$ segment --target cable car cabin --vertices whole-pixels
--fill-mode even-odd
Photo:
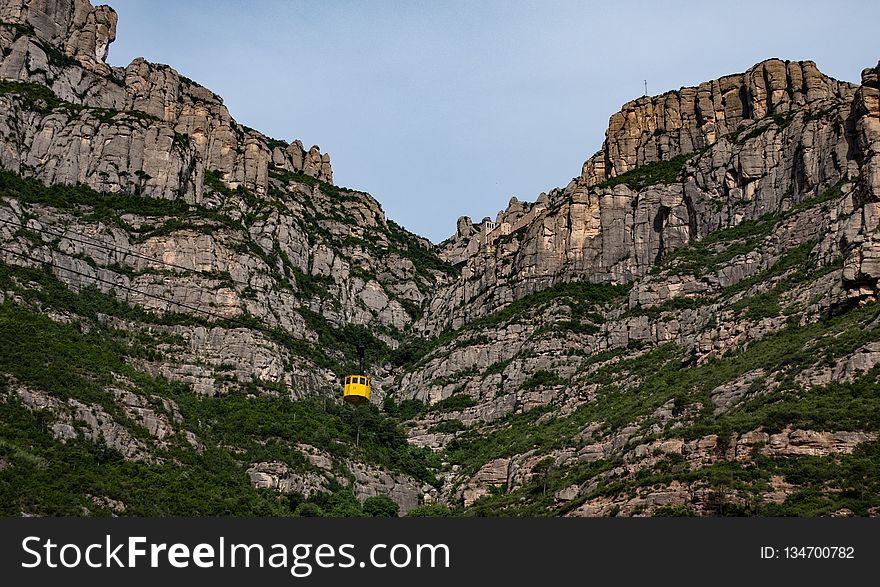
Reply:
[[[365,375],[365,350],[363,345],[359,344],[357,348],[359,363],[359,370],[358,374],[346,375],[343,380],[344,401],[353,405],[360,405],[369,403],[370,397],[371,379]]]
[[[344,400],[350,404],[357,405],[368,403],[370,400],[370,393],[371,383],[370,378],[364,375],[348,375],[344,377]]]

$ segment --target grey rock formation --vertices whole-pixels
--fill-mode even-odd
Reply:
[[[98,190],[132,192],[168,199],[182,198],[190,202],[205,202],[205,172],[214,173],[230,190],[242,185],[260,195],[268,193],[269,169],[299,173],[332,183],[331,160],[316,147],[306,150],[300,141],[286,142],[275,140],[235,123],[218,95],[179,75],[174,69],[137,58],[125,69],[109,67],[105,62],[109,45],[115,39],[116,13],[106,5],[95,8],[86,0],[18,3],[5,7],[4,25],[0,26],[0,78],[47,85],[62,102],[45,104],[36,110],[22,104],[28,88],[6,94],[2,102],[4,143],[0,166],[51,183],[83,183]]]
[[[93,7],[88,0],[11,0],[0,7],[0,18],[4,23],[24,25],[32,28],[38,38],[62,49],[64,54],[77,60],[86,69],[108,72],[105,62],[109,46],[115,40],[117,19],[117,13],[108,6]]]
[[[813,61],[792,62],[770,59],[757,64],[742,74],[729,75],[713,81],[656,96],[639,98],[625,104],[620,111],[611,116],[603,149],[584,164],[581,177],[590,186],[645,164],[672,159],[677,155],[690,153],[713,144],[721,137],[737,130],[743,121],[758,120],[777,114],[786,113],[820,100],[850,100],[855,89],[852,84],[838,81],[821,74]]]
[[[273,489],[285,493],[297,493],[307,497],[319,492],[327,491],[331,482],[350,487],[358,500],[362,502],[369,497],[379,495],[387,496],[400,506],[400,515],[404,515],[424,502],[435,499],[436,490],[407,475],[390,473],[374,466],[348,459],[335,459],[327,453],[310,445],[298,444],[297,449],[308,461],[313,470],[298,472],[292,471],[287,464],[276,462],[262,462],[251,465],[247,472],[251,482],[257,488]]]
[[[656,97],[639,98],[611,117],[603,150],[585,164],[583,175],[531,205],[514,200],[498,217],[498,226],[474,234],[460,221],[456,235],[442,245],[448,259],[466,263],[459,280],[437,294],[418,329],[433,333],[458,327],[556,283],[577,280],[624,284],[644,275],[674,251],[719,229],[788,209],[816,196],[840,179],[867,173],[869,186],[875,179],[873,152],[866,145],[876,143],[876,92],[870,68],[861,87],[839,82],[819,73],[813,63],[767,60],[740,74]],[[657,174],[627,181],[623,173],[652,163]],[[672,176],[664,178],[659,162],[672,167]],[[849,128],[855,128],[860,139],[852,142]],[[864,262],[873,267],[873,253],[868,252]],[[863,261],[853,258],[854,271]],[[691,155],[687,162],[672,158]]]
[[[771,394],[779,400],[873,384],[880,358],[880,320],[870,313],[880,294],[880,66],[864,69],[860,86],[830,79],[811,62],[763,61],[743,73],[627,103],[611,117],[603,146],[570,183],[528,202],[515,197],[492,219],[459,218],[454,235],[436,248],[389,221],[371,195],[333,185],[329,157],[317,148],[274,140],[235,122],[219,96],[165,66],[137,59],[125,68],[111,68],[104,59],[115,36],[116,14],[82,0],[16,0],[0,6],[0,165],[5,189],[0,204],[0,255],[10,271],[0,298],[79,329],[107,328],[149,350],[124,357],[127,368],[176,382],[200,397],[239,392],[301,398],[339,396],[338,376],[353,363],[342,347],[366,338],[372,349],[373,401],[419,399],[404,427],[411,444],[434,451],[439,490],[405,474],[359,460],[361,453],[319,449],[294,438],[256,438],[257,443],[281,442],[290,455],[235,456],[253,487],[308,496],[343,486],[360,498],[388,495],[406,512],[429,502],[479,508],[486,502],[540,498],[567,515],[648,515],[663,507],[685,505],[698,514],[722,513],[720,503],[746,508],[755,504],[692,473],[719,463],[747,467],[757,458],[841,457],[878,438],[862,421],[810,422],[811,414],[776,414],[757,424],[747,418]],[[0,400],[20,402],[62,443],[81,437],[108,446],[130,460],[159,464],[167,446],[202,452],[212,440],[210,424],[191,429],[175,400],[150,395],[122,376],[103,389],[106,401],[60,398],[0,375],[10,390]],[[101,310],[41,306],[52,286],[101,297]],[[780,504],[799,487],[783,475],[772,475],[751,495],[756,502]],[[89,506],[123,514],[127,505],[117,496],[89,495]],[[758,350],[777,360],[767,340],[794,347],[774,365],[752,355]],[[21,181],[82,185],[60,193]],[[669,474],[650,486],[639,483],[653,470]],[[32,270],[49,267],[51,278]]]
[[[41,391],[19,386],[14,392],[25,407],[34,412],[45,412],[50,414],[54,420],[49,426],[54,438],[64,441],[81,436],[88,440],[101,443],[118,452],[127,459],[138,461],[155,462],[144,442],[134,437],[124,425],[118,422],[100,406],[87,404],[72,398],[63,402]],[[165,434],[162,438],[171,433],[168,429]]]

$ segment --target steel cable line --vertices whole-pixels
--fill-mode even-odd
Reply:
[[[227,317],[212,311],[178,301],[169,299],[155,294],[151,294],[137,289],[79,271],[61,266],[50,261],[41,260],[26,254],[13,251],[0,247],[0,252],[6,253],[15,256],[37,263],[57,268],[57,269],[78,275],[85,278],[109,285],[113,287],[125,290],[187,309],[195,312],[199,312],[218,319],[235,323],[249,329],[254,329],[254,325],[246,323],[234,317]]]
[[[85,245],[92,246],[119,254],[128,255],[165,266],[174,268],[200,275],[209,275],[209,273],[180,265],[149,257],[131,250],[124,250],[97,242],[84,240],[45,228],[37,228],[9,220],[0,218],[0,222],[26,229],[46,234],[65,239]],[[246,287],[254,287],[249,283],[229,277],[230,281]]]
[[[49,261],[45,261],[1,247],[0,253],[5,253],[72,273],[92,280],[158,300],[210,316],[223,321],[238,325],[249,330],[255,330],[271,337],[270,333],[261,325],[249,324],[235,317],[226,317],[214,312],[184,303],[141,291],[131,287],[119,284],[72,269],[66,268]],[[294,349],[285,344],[281,343],[282,346],[295,355],[300,356]],[[296,338],[290,334],[285,333],[292,338]]]

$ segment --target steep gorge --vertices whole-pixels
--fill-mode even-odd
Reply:
[[[390,221],[370,194],[333,185],[329,156],[236,124],[219,97],[166,66],[136,60],[123,70],[104,62],[115,35],[116,13],[83,0],[13,0],[0,8],[0,295],[4,351],[0,365],[0,478],[6,514],[105,513],[144,515],[242,513],[354,515],[368,496],[389,495],[405,512],[600,515],[774,513],[874,515],[880,506],[880,488],[864,471],[878,465],[880,312],[876,302],[880,266],[880,66],[864,70],[860,86],[831,79],[809,62],[763,61],[741,74],[627,103],[610,118],[604,146],[569,184],[528,202],[513,200],[494,220],[460,218],[455,235],[436,247]],[[366,344],[374,385],[374,406],[357,411],[339,404],[338,376],[350,369],[358,343]],[[71,458],[87,481],[74,493],[49,480]],[[132,491],[130,479],[151,474],[154,484]],[[39,497],[19,495],[25,485]]]

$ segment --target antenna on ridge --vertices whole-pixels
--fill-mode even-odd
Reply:
[[[644,80],[644,94],[646,97],[648,93],[647,88],[647,80]]]

